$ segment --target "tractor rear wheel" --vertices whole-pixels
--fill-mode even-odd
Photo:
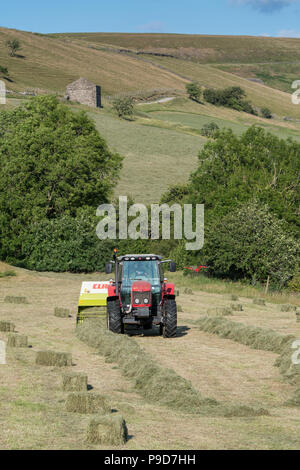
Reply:
[[[123,334],[124,332],[124,325],[122,321],[122,318],[120,305],[118,300],[108,300],[107,303],[107,328],[111,331],[118,334]]]
[[[176,337],[177,325],[177,308],[175,299],[166,299],[165,304],[165,309],[164,324],[162,328],[162,333],[165,338],[169,338]]]

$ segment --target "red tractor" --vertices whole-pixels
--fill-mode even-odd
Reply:
[[[176,272],[176,263],[170,260],[162,260],[162,257],[154,254],[142,254],[118,256],[116,249],[112,261],[106,264],[106,274],[112,273],[114,264],[115,272],[115,281],[108,287],[107,308],[107,325],[109,330],[115,333],[124,334],[124,325],[134,325],[144,329],[144,330],[151,329],[154,324],[160,326],[160,334],[167,338],[175,337],[177,329],[177,310],[175,297],[174,284],[166,282],[162,267],[163,263],[169,263],[170,272]]]

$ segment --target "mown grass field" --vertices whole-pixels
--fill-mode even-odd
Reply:
[[[7,67],[11,78],[6,81],[7,89],[15,91],[34,90],[41,92],[54,92],[64,95],[66,85],[82,76],[102,86],[103,93],[108,94],[158,88],[163,89],[167,88],[184,90],[185,81],[170,72],[164,71],[137,59],[97,50],[89,48],[86,44],[79,44],[68,39],[54,38],[50,36],[38,35],[33,33],[0,28],[0,65]],[[6,40],[16,38],[22,43],[21,57],[10,57],[6,45]]]
[[[171,64],[171,69],[184,76],[189,76],[190,72],[186,75],[185,68],[176,63],[174,58],[181,59],[185,58],[199,64],[206,64],[216,65],[220,71],[225,71],[246,79],[257,78],[263,81],[264,85],[291,94],[291,83],[300,78],[299,59],[299,38],[269,38],[265,37],[193,35],[149,34],[118,34],[96,33],[79,33],[69,34],[55,35],[55,37],[67,38],[80,43],[104,49],[108,47],[127,49],[140,53],[146,52],[145,58],[149,60],[166,62],[167,67]],[[148,55],[150,53],[156,53],[169,54],[173,58],[161,58]]]
[[[80,275],[45,273],[40,274],[16,268],[10,268],[16,270],[17,276],[0,279],[0,320],[10,320],[14,322],[18,333],[28,335],[31,349],[8,349],[7,364],[0,366],[1,388],[0,422],[3,430],[0,437],[0,449],[98,449],[102,446],[86,444],[85,437],[89,416],[65,412],[66,393],[61,390],[61,374],[67,370],[84,372],[88,374],[88,381],[93,391],[107,396],[113,408],[125,417],[129,430],[130,440],[121,449],[272,449],[299,449],[300,408],[282,406],[296,388],[283,381],[278,370],[273,364],[277,355],[270,352],[254,350],[240,344],[200,331],[196,324],[197,318],[211,307],[227,306],[231,303],[230,293],[238,291],[245,311],[236,313],[229,319],[251,324],[267,326],[285,334],[291,332],[299,337],[300,325],[296,323],[294,313],[280,312],[279,304],[289,302],[300,306],[300,297],[279,296],[265,296],[267,303],[266,307],[254,306],[250,297],[262,296],[261,292],[255,289],[206,279],[185,279],[180,273],[169,275],[181,292],[177,300],[184,310],[179,315],[178,337],[172,340],[163,340],[155,331],[146,335],[134,334],[133,338],[160,366],[173,368],[177,374],[189,380],[195,389],[202,394],[230,404],[239,403],[267,408],[271,416],[229,418],[205,416],[180,412],[149,402],[134,390],[132,381],[122,375],[116,364],[107,362],[92,348],[79,341],[74,334],[76,306],[82,280],[101,280],[107,276],[100,274]],[[63,368],[36,366],[34,362],[36,351],[44,349],[71,352],[73,356],[73,367]],[[27,297],[29,304],[18,305],[5,303],[3,298],[8,295],[18,295]],[[55,306],[70,308],[72,318],[58,318],[53,315]],[[192,285],[193,295],[184,294],[184,288]],[[0,332],[0,339],[6,341],[8,334]],[[1,264],[1,271],[10,269],[7,265]]]

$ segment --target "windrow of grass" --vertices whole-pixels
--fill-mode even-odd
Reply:
[[[294,351],[292,347],[296,338],[292,335],[282,335],[271,329],[251,326],[229,320],[223,317],[213,317],[203,316],[196,322],[199,326],[201,330],[210,333],[216,334],[222,338],[229,339],[248,346],[254,349],[269,351],[279,354],[279,356],[276,360],[274,365],[278,367],[284,379],[290,383],[300,385],[300,364],[294,364],[292,361],[292,355]]]
[[[132,380],[134,385],[134,389],[144,397],[148,401],[180,411],[190,413],[196,413],[205,416],[209,415],[216,416],[224,416],[228,417],[235,416],[257,416],[269,414],[266,409],[257,409],[243,405],[238,404],[234,406],[220,403],[214,399],[203,397],[198,391],[194,389],[190,382],[178,375],[174,370],[161,367],[132,339],[127,336],[116,335],[106,330],[105,325],[100,321],[88,320],[78,326],[76,333],[79,338],[90,346],[97,348],[101,355],[106,358],[106,362],[113,363],[117,363],[124,376]]]

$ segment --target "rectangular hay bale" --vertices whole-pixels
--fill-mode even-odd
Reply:
[[[123,417],[119,415],[114,416],[102,416],[91,419],[88,426],[87,435],[87,442],[93,444],[116,445],[122,445],[126,443],[128,439],[128,431],[126,423]]]
[[[15,326],[12,322],[8,321],[0,321],[0,331],[5,332],[11,332],[15,331]]]
[[[75,413],[90,414],[98,413],[101,414],[106,414],[111,412],[111,408],[106,399],[106,398],[99,394],[86,392],[78,392],[69,394],[66,401],[66,411]]]
[[[28,337],[25,335],[13,334],[9,334],[7,344],[8,347],[14,347],[27,348],[28,346]]]
[[[295,312],[297,311],[297,307],[289,304],[283,304],[285,305],[281,305],[280,311],[283,312]]]
[[[17,296],[7,296],[4,298],[4,302],[18,304],[27,304],[28,302],[26,298],[27,297]]]
[[[70,314],[70,310],[66,308],[56,307],[55,306],[54,312],[54,316],[61,318],[68,318]]]
[[[253,303],[257,305],[261,305],[264,306],[265,304],[265,300],[260,298],[254,298],[253,301]]]
[[[72,364],[72,355],[69,353],[62,352],[48,351],[38,351],[36,355],[36,364],[38,365],[53,366],[62,367],[67,366],[71,366]]]
[[[64,391],[87,391],[88,379],[87,374],[82,373],[78,372],[71,372],[64,374],[62,377],[62,387]]]
[[[234,311],[243,311],[243,307],[242,304],[231,304],[231,309]]]

